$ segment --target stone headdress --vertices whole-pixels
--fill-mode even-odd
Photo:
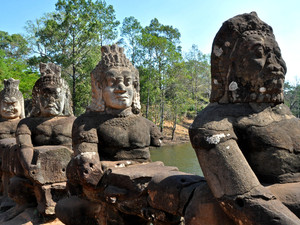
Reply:
[[[116,67],[123,67],[128,68],[132,71],[133,75],[134,95],[133,97],[132,110],[133,113],[138,114],[140,111],[141,106],[140,105],[140,97],[139,93],[140,89],[139,78],[139,72],[126,57],[124,53],[124,49],[115,44],[110,46],[102,46],[101,51],[102,55],[102,59],[91,73],[92,96],[92,100],[91,104],[87,109],[88,111],[92,111],[105,112],[105,103],[102,97],[102,90],[106,85],[106,71],[111,68]]]
[[[43,88],[52,87],[58,87],[62,89],[64,94],[65,94],[65,99],[64,108],[62,114],[62,115],[67,116],[73,115],[71,95],[69,87],[67,83],[64,79],[61,78],[61,67],[53,63],[40,63],[40,70],[41,76],[36,82],[33,88],[32,95],[32,112],[31,110],[30,116],[34,117],[38,117],[40,114],[40,107],[39,96]]]
[[[233,69],[234,65],[242,56],[238,54],[237,50],[243,39],[250,35],[254,34],[263,37],[269,36],[275,39],[273,32],[272,27],[260,20],[255,12],[247,13],[236,16],[224,22],[222,26],[216,35],[212,45],[211,62],[211,73],[212,83],[211,81],[212,89],[210,102],[228,103],[231,102],[256,102],[258,97],[251,98],[250,94],[256,91],[250,83],[236,81],[236,75]],[[247,94],[238,99],[233,96],[233,91],[239,88],[240,93],[241,91]],[[275,102],[284,101],[276,99]],[[264,99],[263,102],[269,102]],[[256,96],[255,92],[252,96]]]
[[[1,102],[5,97],[14,97],[20,102],[21,108],[21,116],[19,117],[24,118],[25,116],[24,103],[24,99],[22,94],[19,89],[19,85],[20,81],[12,78],[8,78],[10,79],[4,79],[4,88],[0,93],[0,98]]]

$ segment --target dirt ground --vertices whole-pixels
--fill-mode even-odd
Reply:
[[[193,123],[193,119],[184,118],[181,122],[178,123],[176,127],[174,140],[171,140],[173,123],[169,121],[165,121],[164,123],[164,127],[163,134],[164,134],[163,145],[168,145],[184,143],[191,141],[189,139],[188,130],[189,126]]]

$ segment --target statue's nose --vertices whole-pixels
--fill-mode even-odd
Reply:
[[[127,92],[126,91],[125,86],[123,82],[119,82],[117,86],[116,92],[121,93]]]
[[[272,68],[273,71],[280,71],[284,73],[286,70],[285,63],[281,64],[279,59],[278,59],[274,53],[270,53],[269,58],[268,56],[267,62],[269,63],[269,67]]]

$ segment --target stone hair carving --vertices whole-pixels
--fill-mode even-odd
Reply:
[[[242,14],[225,21],[215,37],[212,48],[211,61],[212,85],[211,102],[227,103],[232,102],[259,102],[274,103],[278,104],[283,102],[283,90],[284,76],[286,72],[286,66],[281,56],[280,51],[273,32],[272,27],[260,20],[255,12],[248,14]]]
[[[61,70],[60,66],[56,65],[53,63],[40,63],[40,70],[41,76],[36,82],[33,88],[32,95],[32,107],[31,116],[36,117],[40,116],[41,111],[40,106],[40,97],[42,90],[49,87],[51,88],[55,87],[57,88],[61,88],[64,96],[64,107],[62,111],[61,115],[68,116],[73,115],[71,95],[69,87],[67,83],[64,79],[61,78]]]
[[[126,57],[124,53],[124,49],[114,44],[110,46],[103,46],[101,49],[102,55],[102,59],[96,67],[91,73],[92,93],[92,100],[91,104],[88,108],[89,111],[93,111],[104,112],[105,110],[105,103],[103,99],[102,92],[103,88],[107,85],[106,79],[106,72],[111,68],[127,68],[131,70],[133,75],[132,80],[133,78],[134,93],[132,105],[132,112],[136,114],[140,113],[140,101],[139,88],[140,90],[139,81],[139,72]]]
[[[19,90],[19,85],[20,81],[12,78],[8,78],[10,79],[4,79],[4,88],[0,93],[0,101],[1,101],[6,97],[15,97],[19,102],[21,106],[21,113],[20,118],[24,118],[25,116],[24,103],[24,99],[22,94]]]

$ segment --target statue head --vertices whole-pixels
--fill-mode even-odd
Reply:
[[[38,117],[68,116],[73,114],[72,110],[72,106],[71,95],[68,85],[65,80],[61,78],[61,67],[52,63],[40,63],[40,70],[41,76],[36,82],[33,88],[32,97],[32,109],[31,116]]]
[[[210,101],[222,103],[249,102],[268,103],[274,103],[278,104],[283,102],[283,89],[284,79],[286,72],[286,66],[281,54],[280,49],[275,39],[273,32],[272,27],[260,20],[255,12],[248,14],[242,14],[225,21],[215,37],[212,48],[211,59],[212,91]]]
[[[10,120],[16,119],[20,119],[25,117],[24,108],[24,101],[22,93],[19,90],[19,85],[20,81],[12,78],[8,79],[4,79],[4,88],[0,93],[0,114],[2,118]]]
[[[126,57],[123,48],[116,45],[104,46],[101,48],[102,56],[101,60],[91,74],[92,86],[92,102],[88,110],[109,113],[117,113],[129,110],[131,112],[138,114],[140,110],[139,81],[139,75],[138,71]]]

